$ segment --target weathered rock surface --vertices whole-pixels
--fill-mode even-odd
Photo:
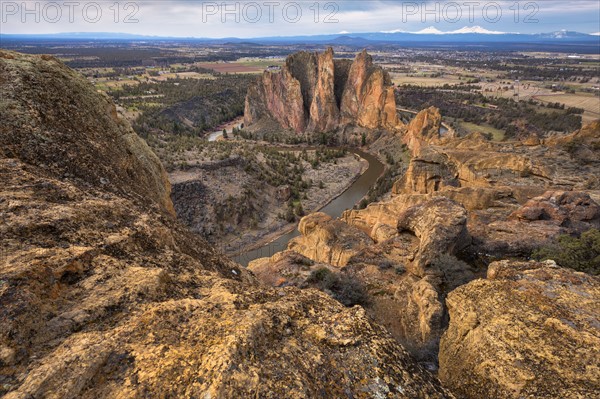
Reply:
[[[292,239],[288,245],[288,249],[303,255],[317,262],[326,263],[340,267],[346,265],[349,259],[364,247],[373,243],[369,236],[359,230],[352,227],[341,221],[333,219],[324,213],[319,212],[304,217],[300,222],[298,228],[302,236]]]
[[[369,129],[397,129],[402,125],[397,116],[394,90],[388,73],[381,68],[373,65],[372,58],[364,51],[358,54],[352,63],[347,60],[334,60],[333,50],[329,48],[326,52],[321,54],[301,52],[289,56],[280,71],[265,71],[260,81],[250,87],[246,98],[245,115],[245,125],[250,126],[265,118],[275,119],[283,128],[297,131],[326,132],[348,125],[354,125]]]
[[[428,202],[409,208],[398,217],[398,228],[399,232],[408,231],[414,234],[420,241],[417,255],[411,265],[410,272],[416,276],[423,277],[427,274],[440,274],[439,270],[430,270],[433,261],[443,254],[453,255],[471,244],[471,239],[466,227],[467,221],[467,212],[462,206],[444,197],[438,197]]]
[[[490,264],[487,279],[474,281],[455,290],[446,298],[451,322],[440,343],[440,378],[463,397],[477,399],[484,397],[505,398],[595,398],[600,390],[600,368],[597,363],[600,356],[600,283],[598,278],[558,267],[551,261],[545,263],[503,261]]]
[[[1,51],[0,56],[0,118],[0,220],[0,394],[7,398],[89,398],[108,397],[291,398],[340,397],[435,398],[451,397],[429,373],[421,368],[382,328],[370,322],[362,307],[345,308],[319,291],[288,288],[277,290],[259,286],[254,277],[179,225],[169,213],[168,188],[159,184],[165,172],[125,123],[112,114],[113,105],[84,80],[55,59]]]
[[[41,58],[19,56],[3,50],[0,54],[3,60],[0,72],[2,76],[2,100],[3,110],[0,141],[0,155],[6,158],[18,158],[25,162],[61,176],[88,181],[110,192],[128,196],[137,202],[158,203],[166,210],[174,214],[170,198],[170,188],[167,176],[158,159],[145,142],[137,136],[126,121],[119,117],[115,106],[106,95],[100,95],[91,91],[88,82],[54,58],[47,56]],[[116,167],[106,167],[107,162]],[[87,112],[76,112],[82,108]]]
[[[550,191],[539,197],[536,197],[526,203],[516,211],[511,214],[510,218],[531,222],[536,221],[544,221],[561,226],[570,227],[577,227],[578,224],[585,224],[584,229],[588,229],[594,227],[600,227],[600,207],[587,193],[579,192]]]

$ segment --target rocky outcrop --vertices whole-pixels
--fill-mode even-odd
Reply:
[[[335,67],[332,48],[328,48],[328,50],[318,56],[317,69],[317,77],[309,113],[310,117],[308,128],[309,131],[325,132],[334,130],[338,127],[339,119],[339,107],[335,97]]]
[[[265,71],[262,76],[261,81],[250,86],[248,92],[245,103],[244,122],[244,126],[249,126],[259,121],[261,117],[267,114],[281,125],[299,132],[305,130],[306,126],[303,95],[300,83],[291,73],[288,66],[284,65],[280,72],[275,73],[270,71]]]
[[[600,390],[600,373],[597,360],[600,356],[600,335],[598,310],[600,306],[600,285],[597,278],[558,267],[551,260],[546,263],[503,261],[490,264],[487,279],[474,281],[453,291],[446,300],[451,322],[440,343],[440,378],[462,397],[475,399],[484,397],[505,398],[582,398],[595,397]]]
[[[333,219],[324,213],[319,212],[304,217],[300,222],[298,228],[302,236],[292,239],[288,245],[288,249],[303,255],[317,262],[327,263],[339,267],[346,265],[349,259],[361,249],[373,242],[366,234],[338,220]]]
[[[354,125],[369,129],[397,129],[401,124],[397,116],[394,91],[389,74],[381,68],[373,65],[372,58],[364,51],[357,55],[352,64],[345,60],[334,60],[333,50],[330,48],[322,54],[300,52],[289,56],[280,71],[265,71],[260,81],[251,86],[246,97],[245,114],[245,126],[251,126],[263,118],[275,119],[283,128],[297,131],[326,132],[348,125]]]
[[[91,182],[109,192],[128,196],[137,202],[150,204],[156,203],[174,215],[174,211],[169,197],[170,187],[167,176],[158,159],[143,140],[138,137],[127,122],[118,116],[116,108],[106,95],[101,95],[91,91],[88,83],[59,61],[49,56],[41,58],[28,58],[3,51],[0,54],[3,60],[0,72],[2,76],[2,103],[5,114],[2,118],[0,142],[0,155],[9,158],[17,158],[26,163],[37,166],[62,177]],[[44,88],[39,87],[43,83],[36,81],[40,76],[44,77]],[[107,162],[117,167],[106,167]],[[82,108],[87,112],[77,112]]]
[[[429,194],[438,191],[447,186],[454,187],[460,186],[459,172],[456,165],[448,159],[446,155],[440,152],[432,150],[421,151],[419,148],[419,155],[411,159],[409,166],[402,178],[396,181],[392,189],[392,194]]]
[[[526,203],[520,208],[511,214],[509,218],[528,222],[541,221],[565,227],[577,228],[582,225],[578,230],[584,231],[594,227],[600,227],[600,207],[587,193],[579,192],[549,191],[538,197],[536,197]]]
[[[260,286],[252,275],[179,225],[170,214],[167,185],[160,185],[164,171],[125,123],[112,113],[114,107],[88,83],[55,59],[1,51],[0,56],[0,118],[0,220],[0,395],[8,399],[24,398],[173,397],[223,398],[339,397],[440,398],[451,397],[429,373],[419,366],[383,329],[370,321],[362,307],[347,308],[316,290],[276,289]]]
[[[466,227],[466,209],[443,196],[427,200],[420,196],[404,196],[405,202],[381,203],[377,214],[361,220],[362,211],[346,212],[344,216],[353,226],[320,213],[307,216],[301,222],[299,228],[301,236],[291,241],[287,251],[268,258],[256,260],[250,266],[260,280],[270,285],[292,285],[302,287],[307,286],[307,280],[316,269],[327,267],[330,271],[358,279],[366,289],[368,298],[365,306],[371,317],[385,326],[402,343],[410,348],[412,353],[423,359],[435,362],[435,348],[444,328],[445,318],[444,297],[451,289],[473,279],[473,272],[469,266],[453,256],[470,244],[470,237]]]
[[[410,269],[411,273],[422,278],[427,274],[440,274],[440,270],[430,270],[434,260],[442,254],[448,254],[453,255],[470,245],[471,240],[466,227],[467,219],[467,212],[462,206],[444,197],[439,197],[408,209],[398,217],[398,231],[409,231],[419,238],[419,249]]]
[[[421,111],[420,111],[409,124],[401,140],[407,145],[413,156],[418,155],[422,149],[440,137],[440,131],[442,124],[442,118],[438,108],[432,107]]]

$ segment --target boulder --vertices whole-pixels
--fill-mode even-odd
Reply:
[[[288,245],[288,250],[297,252],[316,262],[325,263],[339,267],[346,265],[349,259],[363,248],[374,243],[367,234],[339,220],[335,220],[323,213],[319,212],[303,217],[301,220],[298,227],[301,236],[291,240]]]
[[[543,263],[533,262],[501,261],[490,264],[487,279],[473,281],[451,292],[446,300],[450,318],[449,326],[440,343],[440,379],[462,397],[477,399],[482,397],[507,398],[594,398],[600,390],[600,369],[597,362],[600,357],[600,331],[599,327],[600,287],[598,278],[558,267],[551,260]]]

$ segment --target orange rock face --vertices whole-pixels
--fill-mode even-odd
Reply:
[[[381,68],[373,65],[372,58],[364,51],[357,55],[353,62],[346,60],[334,60],[334,51],[330,48],[322,54],[302,52],[296,53],[290,56],[280,71],[266,71],[261,80],[250,88],[246,99],[245,116],[245,124],[249,126],[263,118],[275,119],[283,128],[298,131],[322,132],[331,131],[347,125],[355,125],[370,129],[383,129],[394,130],[401,125],[396,113],[396,106],[393,87],[388,73]]]
[[[408,147],[410,149],[413,156],[417,156],[420,152],[422,148],[427,146],[431,141],[440,137],[440,131],[442,120],[442,118],[438,108],[431,107],[418,113],[408,126],[408,129],[403,137],[403,141]]]

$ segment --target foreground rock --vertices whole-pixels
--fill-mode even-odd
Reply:
[[[287,58],[284,66],[278,71],[265,71],[260,80],[249,88],[245,106],[245,125],[250,126],[264,118],[276,120],[281,127],[299,132],[329,132],[347,125],[354,125],[369,129],[397,129],[401,124],[397,116],[394,90],[388,73],[381,68],[373,65],[372,58],[364,51],[358,54],[354,61],[334,59],[333,49],[329,48],[325,53],[320,54],[304,52],[295,53]]]
[[[600,283],[597,278],[558,267],[551,260],[545,263],[500,261],[490,265],[487,279],[474,281],[453,291],[447,298],[450,320],[450,324],[440,343],[440,378],[460,395],[469,398],[493,397],[498,398],[595,398],[600,390],[600,369],[597,362],[600,357]]]
[[[352,397],[357,398],[449,398],[436,379],[420,367],[382,328],[370,322],[362,308],[345,308],[319,291],[290,288],[279,290],[260,287],[252,276],[175,222],[162,167],[127,125],[112,112],[115,107],[84,80],[55,59],[0,51],[0,119],[0,219],[0,310],[0,395],[9,398],[187,397],[210,398]]]

